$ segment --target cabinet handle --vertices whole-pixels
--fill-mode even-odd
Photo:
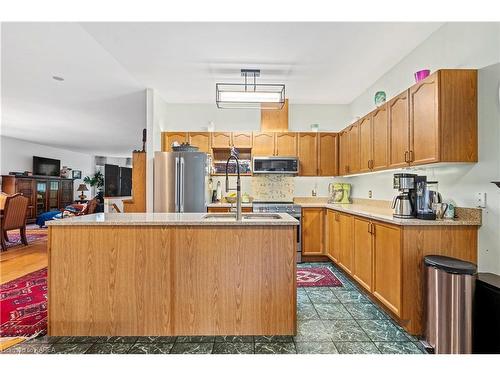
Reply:
[[[371,230],[371,224],[372,223],[368,222],[368,233],[372,233]]]
[[[409,162],[413,162],[414,160],[413,156],[413,152],[411,149],[409,152]]]
[[[375,235],[375,227],[373,223],[371,223],[371,234],[374,235]]]
[[[407,151],[405,151],[404,157],[404,161],[406,162],[410,161],[408,159],[408,156],[409,152]]]

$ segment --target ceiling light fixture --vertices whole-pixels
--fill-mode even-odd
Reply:
[[[57,81],[64,81],[64,78],[59,76],[52,76],[53,79]]]
[[[260,76],[260,70],[252,69],[242,69],[240,75],[244,77],[245,83],[216,83],[216,103],[218,108],[225,109],[245,109],[249,108],[270,109],[281,109],[285,102],[285,84],[256,84],[256,78]]]

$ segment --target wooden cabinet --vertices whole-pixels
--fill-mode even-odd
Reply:
[[[328,133],[319,133],[318,138],[318,167],[319,171],[318,175],[323,176],[338,176],[338,138],[337,133]]]
[[[211,142],[212,148],[228,148],[232,146],[231,133],[229,132],[215,132],[211,133]]]
[[[373,260],[372,237],[372,229],[373,225],[372,222],[366,219],[358,217],[354,217],[353,236],[354,243],[353,250],[353,278],[361,284],[366,290],[371,291],[372,289],[372,279],[373,273],[372,266]]]
[[[359,172],[367,172],[371,170],[372,151],[372,143],[373,139],[372,130],[372,119],[371,114],[362,118],[359,122],[359,156],[360,160],[359,165]]]
[[[207,207],[207,212],[212,213],[217,213],[219,212],[224,213],[231,212],[231,208],[229,207],[215,207],[211,206],[213,207]],[[244,206],[246,207],[242,207],[242,212],[253,212],[253,211],[252,207]]]
[[[285,102],[283,108],[279,110],[272,110],[261,109],[261,130],[267,132],[286,132],[288,129],[288,99],[285,99]]]
[[[238,148],[252,148],[252,133],[250,132],[233,132],[232,135],[232,143],[233,147]]]
[[[302,211],[301,225],[302,245],[302,251],[303,255],[319,255],[324,253],[324,232],[325,210],[322,208],[303,208]]]
[[[339,229],[339,258],[338,263],[348,274],[352,274],[353,258],[353,216],[346,214],[342,213],[338,213]]]
[[[188,135],[188,141],[190,145],[198,147],[200,152],[211,153],[210,134],[211,133],[205,132],[189,132]]]
[[[409,111],[408,90],[391,100],[388,104],[388,112],[390,128],[389,139],[389,167],[393,168],[398,167],[404,167],[408,165],[409,157]]]
[[[146,170],[147,154],[144,152],[137,152],[135,150],[132,154],[132,198],[123,202],[124,213],[141,213],[146,212]]]
[[[327,229],[325,234],[327,239],[326,241],[326,253],[334,262],[338,262],[339,258],[340,244],[340,229],[339,218],[338,213],[332,210],[328,209],[327,212],[326,221]]]
[[[349,133],[346,131],[342,131],[339,135],[339,175],[344,175],[348,174],[349,160],[350,148],[349,137]]]
[[[275,134],[275,156],[293,157],[297,157],[297,133],[293,132],[283,132]]]
[[[388,127],[387,104],[385,104],[371,113],[371,124],[372,132],[371,130],[372,145],[371,170],[375,171],[387,168],[388,164]]]
[[[254,132],[253,135],[253,139],[252,156],[273,156],[275,151],[275,133],[271,132]]]
[[[350,127],[349,134],[350,132],[349,140],[350,146],[349,165],[348,169],[350,174],[355,173],[360,173],[360,160],[359,129],[359,122]]]
[[[186,132],[163,132],[162,135],[162,151],[166,152],[171,151],[172,151],[171,146],[172,142],[177,142],[180,144],[185,142],[188,140]]]
[[[307,133],[298,133],[298,145],[299,169],[299,176],[316,176],[318,173],[318,141],[318,132],[309,132]]]
[[[397,316],[401,317],[401,312],[402,296],[401,298],[402,286],[401,278],[402,250],[401,231],[399,227],[378,222],[375,222],[373,226],[373,271],[374,275],[373,282],[373,295]]]
[[[2,192],[11,195],[20,193],[29,199],[27,213],[27,221],[30,223],[34,222],[37,216],[44,212],[55,210],[59,210],[74,202],[74,180],[56,177],[34,176],[20,176],[4,175],[2,178]]]

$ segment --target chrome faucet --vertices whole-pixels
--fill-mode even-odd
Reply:
[[[237,194],[237,199],[236,218],[237,222],[242,220],[241,195],[241,186],[240,169],[239,160],[237,156],[237,152],[234,147],[231,150],[231,154],[226,163],[225,181],[226,191],[227,193],[231,190],[236,190]],[[236,188],[230,188],[229,185],[228,169],[229,163],[231,159],[235,159],[237,170],[237,179]]]

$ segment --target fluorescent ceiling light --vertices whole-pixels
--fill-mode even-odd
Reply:
[[[224,92],[221,92],[219,97],[220,101],[243,102],[280,102],[281,98],[280,93],[270,92],[233,92],[228,91]]]

